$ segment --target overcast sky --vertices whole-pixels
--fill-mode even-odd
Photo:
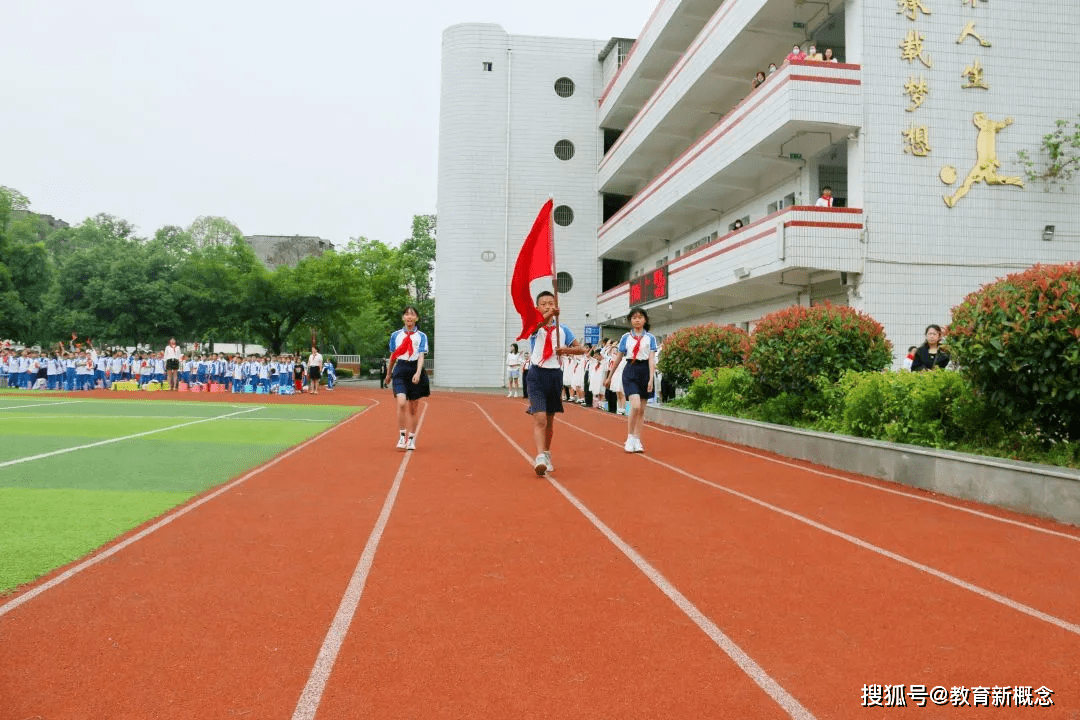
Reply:
[[[136,0],[0,0],[0,62],[4,83],[0,109],[0,182],[29,196],[32,209],[76,224],[100,211],[126,218],[146,236],[165,224],[186,226],[199,215],[225,215],[246,234],[313,234],[340,244],[361,235],[395,244],[410,234],[413,214],[435,213],[441,36],[447,26],[463,22],[495,22],[510,33],[586,38],[637,37],[658,0],[547,0],[543,2],[459,0],[303,0],[187,0],[179,4]]]

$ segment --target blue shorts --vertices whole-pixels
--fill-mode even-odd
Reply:
[[[511,379],[518,379],[520,376],[520,369],[508,369],[508,377]]]
[[[558,368],[543,368],[534,366],[528,370],[528,395],[531,407],[526,411],[530,414],[542,413],[551,414],[564,412],[562,401],[563,384],[562,384],[563,370]]]
[[[399,359],[395,363],[392,376],[393,395],[405,394],[407,400],[416,400],[430,395],[430,387],[426,372],[421,373],[420,381],[414,384],[412,379],[416,372],[417,366],[417,361],[404,361]]]
[[[649,363],[646,359],[642,361],[627,361],[624,368],[622,380],[624,396],[628,398],[634,395],[639,395],[644,401],[654,397],[654,391],[648,390],[649,374]]]

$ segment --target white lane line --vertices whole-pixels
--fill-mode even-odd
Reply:
[[[806,517],[746,494],[700,477],[675,466],[642,453],[642,458],[702,484],[722,491],[810,526],[860,547],[923,572],[1022,613],[1046,622],[1076,635],[1080,635],[1080,625],[1056,617],[1032,607],[968,582],[932,567],[918,562]],[[563,423],[586,434],[617,447],[622,445],[569,423]]]
[[[162,517],[159,521],[130,537],[93,556],[46,582],[34,587],[15,597],[0,607],[0,617],[84,570],[108,558],[159,529],[280,462],[365,413],[372,405],[365,409],[267,462],[263,465],[210,493]]]
[[[777,682],[759,665],[640,554],[608,527],[580,501],[550,475],[544,478],[577,509],[688,617],[720,647],[738,666],[751,679],[793,718],[811,720],[815,717]],[[504,431],[478,403],[473,402],[490,423],[522,456],[531,468],[532,457]]]
[[[176,429],[206,422],[227,418],[235,415],[263,409],[261,406],[224,415],[198,419],[188,422],[148,431],[108,439],[88,444],[70,447],[4,462],[0,463],[1,468],[76,451],[105,445]]]
[[[747,455],[778,464],[879,491],[929,503],[999,522],[1079,542],[1080,536],[1052,530],[1020,521],[1002,517],[911,492],[891,488],[790,462],[777,459],[733,444],[701,438],[688,433],[676,431],[650,424],[649,427],[658,431]]]
[[[393,507],[407,467],[413,453],[407,451],[400,464],[379,516],[373,528],[320,649],[307,682],[299,699],[293,715],[293,720],[311,720],[315,717],[328,680],[355,614],[373,564],[375,554]],[[418,436],[423,423],[429,404],[425,402],[416,430]]]
[[[25,408],[31,408],[51,406],[76,404],[85,401],[76,400],[70,401],[47,403],[37,403],[25,405],[4,406],[0,406],[0,410],[5,410]]]

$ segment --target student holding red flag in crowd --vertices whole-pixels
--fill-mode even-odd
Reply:
[[[530,361],[527,391],[530,403],[528,413],[533,416],[533,430],[537,453],[534,462],[534,470],[539,477],[554,470],[551,457],[555,413],[562,413],[562,370],[560,364],[561,356],[582,354],[584,349],[567,326],[557,322],[559,311],[557,297],[552,291],[542,291],[536,297],[534,306],[531,301],[530,284],[535,279],[556,276],[552,224],[553,199],[549,199],[542,208],[524,242],[516,263],[510,289],[515,307],[522,319],[523,325],[518,341],[527,338],[530,342],[529,357]]]
[[[389,345],[391,353],[385,382],[391,384],[397,403],[397,413],[399,429],[399,438],[396,448],[402,450],[416,450],[415,437],[418,419],[419,399],[430,395],[430,387],[423,365],[425,356],[428,351],[428,340],[426,334],[417,329],[418,313],[414,305],[405,306],[402,317],[404,327],[391,334]]]

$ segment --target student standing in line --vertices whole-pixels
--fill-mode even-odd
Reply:
[[[633,329],[621,337],[616,355],[617,361],[625,357],[626,363],[622,378],[623,393],[629,399],[631,407],[628,417],[628,436],[624,446],[625,452],[644,452],[640,437],[644,422],[645,403],[654,396],[654,384],[656,356],[658,345],[655,336],[648,332],[649,325],[647,312],[641,308],[635,308],[626,316]]]
[[[429,351],[427,335],[417,329],[418,313],[414,305],[405,306],[402,316],[403,327],[390,335],[389,347],[391,354],[384,382],[391,386],[396,400],[399,437],[396,447],[401,450],[416,450],[415,439],[419,412],[419,399],[430,395],[429,382],[423,366],[425,355]]]
[[[307,367],[310,387],[309,391],[313,396],[317,396],[321,375],[323,359],[316,346],[312,345],[311,352],[307,363]]]
[[[534,461],[534,470],[539,477],[554,470],[551,455],[555,413],[563,413],[562,399],[563,371],[559,363],[563,356],[583,354],[584,349],[567,326],[557,322],[559,311],[554,294],[549,291],[542,291],[536,297],[536,308],[542,317],[542,323],[530,338],[530,366],[528,382],[528,393],[530,406],[527,412],[533,416],[533,430],[537,454]]]
[[[519,390],[519,381],[521,373],[522,357],[518,345],[515,343],[510,346],[510,351],[507,356],[507,386],[508,388],[507,397],[516,397]]]

